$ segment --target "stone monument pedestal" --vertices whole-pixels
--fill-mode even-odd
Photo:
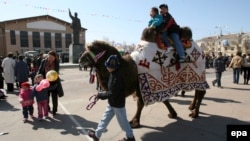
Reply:
[[[78,63],[78,60],[81,54],[84,50],[84,46],[81,44],[75,44],[77,45],[73,44],[70,44],[69,49],[69,63],[76,64]]]

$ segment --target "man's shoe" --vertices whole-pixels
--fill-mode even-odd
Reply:
[[[118,141],[135,141],[135,140],[134,136],[133,138],[124,138]]]
[[[90,137],[95,141],[99,141],[99,138],[97,136],[96,138],[95,131],[91,130],[88,131],[88,136]]]

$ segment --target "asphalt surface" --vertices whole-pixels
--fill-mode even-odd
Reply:
[[[227,124],[250,124],[250,93],[249,95],[250,85],[243,85],[242,75],[238,85],[232,83],[232,70],[228,70],[223,73],[222,82],[223,89],[212,86],[211,81],[216,77],[212,69],[207,69],[207,80],[211,88],[208,89],[200,108],[200,117],[194,120],[188,116],[190,113],[188,107],[192,100],[194,92],[187,92],[185,97],[178,96],[169,99],[178,114],[177,119],[169,119],[167,115],[168,111],[162,103],[158,103],[145,107],[142,112],[141,123],[142,127],[134,130],[134,134],[137,141],[223,141],[227,140]],[[5,141],[66,141],[92,141],[87,135],[87,129],[94,129],[101,118],[108,101],[98,101],[91,110],[86,110],[86,107],[89,102],[89,97],[97,92],[95,84],[89,84],[88,80],[89,75],[89,71],[79,71],[77,67],[72,68],[66,67],[61,69],[60,75],[65,93],[65,97],[59,98],[58,114],[55,116],[49,115],[50,118],[39,122],[37,118],[31,119],[26,123],[23,123],[22,110],[17,96],[18,90],[16,89],[14,93],[9,93],[6,100],[0,100],[0,140]],[[115,118],[113,118],[106,132],[102,135],[101,141],[116,141],[124,137],[124,133],[119,126]],[[126,103],[127,115],[129,120],[134,116],[136,108],[136,103],[132,97],[128,97]],[[35,113],[35,117],[37,117],[37,108],[34,103]]]

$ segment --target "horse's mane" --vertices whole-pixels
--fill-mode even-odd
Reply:
[[[92,44],[91,44],[87,46],[87,50],[92,51],[95,55],[99,53],[100,53],[100,52],[105,50],[107,52],[111,55],[117,55],[120,59],[121,57],[121,56],[119,52],[115,47],[104,41],[103,41],[95,40],[97,41],[93,41]]]

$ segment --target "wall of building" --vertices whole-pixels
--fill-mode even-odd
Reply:
[[[239,51],[243,53],[244,54],[249,54],[250,52],[250,33],[240,33],[236,34],[232,34],[219,36],[213,36],[204,38],[200,40],[196,41],[199,46],[203,49],[206,54],[212,54],[213,51],[216,55],[217,52],[221,52],[225,55],[229,55],[233,54],[234,55]],[[229,43],[226,46],[224,43],[225,41]]]
[[[3,56],[7,55],[8,52],[19,53],[24,53],[25,51],[32,50],[36,50],[40,52],[46,53],[50,50],[54,50],[58,52],[68,52],[68,46],[66,46],[66,42],[65,35],[67,34],[71,34],[71,41],[73,41],[73,37],[72,30],[69,23],[66,22],[47,15],[48,16],[41,16],[29,18],[20,19],[2,22],[0,24],[0,36],[0,55]],[[22,31],[27,31],[28,33],[28,46],[26,47],[21,47],[20,38],[20,32]],[[33,45],[33,41],[32,32],[39,32],[40,34],[40,47],[34,47]],[[45,48],[44,41],[44,33],[46,32],[51,33],[51,48]],[[62,46],[58,48],[55,47],[55,34],[60,32],[61,36]],[[80,43],[84,45],[85,45],[85,32],[84,27],[80,33]],[[11,44],[11,39],[10,34],[10,30],[15,31],[16,44],[14,45]]]

